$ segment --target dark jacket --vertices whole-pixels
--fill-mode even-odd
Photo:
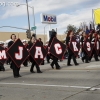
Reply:
[[[8,48],[15,42],[11,41],[8,43]]]
[[[29,42],[28,47],[29,51],[33,45],[33,43],[31,42]],[[31,55],[29,57],[30,62],[33,62],[33,59]]]
[[[9,48],[9,47],[15,42],[11,41],[8,43],[8,50]],[[12,61],[10,57],[8,58],[9,60],[10,63]]]
[[[68,47],[68,52],[69,54],[73,54],[72,50],[69,48],[70,37],[66,37],[66,44]]]
[[[69,46],[70,38],[71,37],[66,37],[66,45]]]
[[[49,41],[49,43],[47,47],[47,51],[48,50],[48,46],[49,48],[54,38],[57,38],[54,36],[52,36]],[[49,55],[51,58],[52,60],[52,56],[54,58],[57,58],[55,56],[50,53]]]
[[[80,43],[82,47],[84,43],[84,38],[82,37],[81,36]]]
[[[84,48],[83,47],[85,40],[84,38],[87,38],[85,37],[81,37],[80,41],[82,48],[82,52],[86,52]]]
[[[49,41],[48,47],[50,47],[51,44],[54,38],[57,38],[55,37],[51,37]]]
[[[40,42],[43,46],[43,42],[41,41]]]

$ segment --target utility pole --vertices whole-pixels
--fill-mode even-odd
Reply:
[[[28,25],[30,34],[30,39],[31,37],[30,25],[29,13],[28,6],[28,1],[26,0],[27,10],[28,21]]]

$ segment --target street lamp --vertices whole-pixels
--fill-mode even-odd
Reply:
[[[33,25],[35,28],[35,19],[34,8],[33,6],[29,6],[27,7],[32,8],[33,14]],[[25,4],[20,4],[15,7],[18,7],[22,5],[24,5],[28,6]],[[36,33],[36,28],[35,30],[35,35]]]

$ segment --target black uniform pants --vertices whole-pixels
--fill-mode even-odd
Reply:
[[[44,59],[41,64],[42,65],[44,65]]]
[[[47,61],[49,64],[50,57],[51,56],[47,54]]]
[[[0,71],[5,71],[4,65],[1,63],[0,64]]]
[[[73,61],[76,66],[77,63],[76,58],[74,54],[73,53],[69,53],[68,58],[67,66],[68,65],[70,65],[71,61],[72,57],[73,59]]]
[[[28,59],[26,59],[23,64],[25,66],[29,65],[28,64]]]
[[[33,61],[30,69],[31,73],[32,72],[34,68],[35,65],[38,73],[40,71],[40,67],[34,62]]]
[[[95,61],[98,61],[98,55],[97,55],[95,50],[93,49],[91,56],[90,55],[89,60],[91,60],[94,54]]]
[[[19,74],[20,68],[18,68],[12,61],[11,66],[13,70],[13,75],[15,76],[19,76]]]
[[[51,66],[54,66],[55,63],[56,69],[57,69],[61,68],[60,67],[58,63],[58,58],[57,58],[54,56],[52,56],[52,60],[53,60],[51,64]]]
[[[86,51],[83,49],[82,51],[83,55],[82,59],[84,62],[84,59],[86,63],[87,61],[88,63],[89,57]]]

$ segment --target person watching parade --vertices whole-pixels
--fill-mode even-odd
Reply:
[[[90,32],[90,29],[89,31],[88,26],[86,26],[86,32],[85,32],[87,36]]]

